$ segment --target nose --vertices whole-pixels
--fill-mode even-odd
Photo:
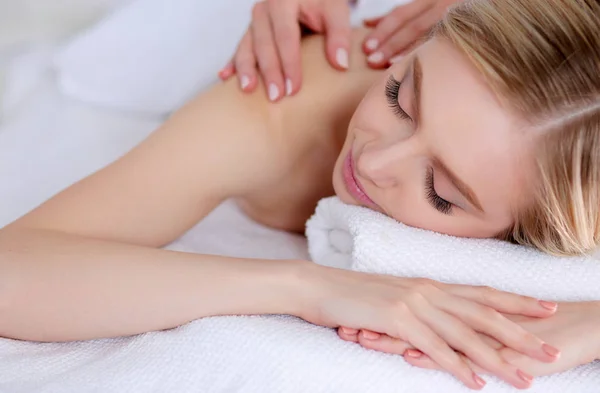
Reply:
[[[418,139],[414,137],[404,139],[391,142],[387,141],[371,145],[365,145],[359,156],[356,159],[356,169],[360,177],[366,179],[371,180],[377,187],[384,188],[396,187],[402,182],[423,152]]]

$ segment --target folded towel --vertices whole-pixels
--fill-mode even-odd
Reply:
[[[0,339],[0,393],[74,393],[101,392],[122,393],[177,392],[246,393],[471,393],[447,373],[411,367],[403,358],[364,349],[358,345],[340,340],[334,330],[311,325],[297,318],[280,316],[258,316],[254,317],[222,317],[202,319],[175,329],[116,339],[56,344],[40,344]],[[449,281],[456,279],[457,271],[467,271],[465,282],[486,284],[487,269],[478,267],[471,270],[473,260],[482,265],[490,266],[503,276],[490,281],[515,278],[499,262],[528,261],[541,267],[542,260],[552,261],[541,255],[538,260],[527,252],[504,244],[486,241],[465,241],[408,228],[368,210],[343,205],[336,199],[321,201],[315,216],[308,225],[310,248],[315,258],[323,264],[346,263],[353,268],[359,265],[366,270],[399,274],[396,266],[403,266],[404,275],[426,276],[433,271],[445,272],[431,277]],[[529,393],[597,393],[600,385],[600,363],[583,366],[564,374],[538,378]],[[572,283],[576,275],[583,280],[572,292],[557,285],[557,300],[596,298],[598,290],[590,285],[598,279],[598,270],[592,261],[573,260],[555,260],[573,269],[573,274],[557,264],[551,267],[563,273],[545,272],[541,279],[550,285],[559,284],[558,275]],[[168,248],[191,252],[213,251],[198,246],[202,234],[190,233]],[[494,378],[487,378],[486,393],[508,393],[516,390]],[[418,265],[430,261],[443,262],[421,272]],[[263,247],[251,256],[267,256],[270,247]],[[461,269],[456,260],[468,262],[469,269]],[[533,271],[525,266],[525,276],[532,277]],[[518,278],[519,283],[527,282],[527,278]],[[393,251],[397,258],[389,258]],[[353,258],[348,258],[354,248]]]
[[[357,206],[346,205],[336,197],[321,200],[315,214],[306,225],[310,254],[315,263],[359,271],[407,277],[424,277],[444,282],[474,285],[484,285],[507,291],[549,300],[562,301],[577,301],[600,300],[600,261],[591,257],[560,258],[547,255],[536,250],[493,239],[472,239],[458,238],[409,227],[373,210]],[[537,379],[532,391],[548,393],[557,392],[598,392],[600,384],[600,361],[564,373]],[[394,373],[403,375],[405,381],[419,379],[421,374],[428,375],[438,389],[448,383],[441,375],[433,375],[424,370],[397,368]],[[488,384],[486,392],[504,392],[507,388],[497,384]],[[448,393],[468,390],[448,384],[442,391]]]

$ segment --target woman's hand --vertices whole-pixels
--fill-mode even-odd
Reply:
[[[300,57],[301,23],[313,31],[326,34],[326,54],[332,66],[341,70],[347,69],[349,65],[350,27],[348,0],[265,0],[254,4],[251,24],[240,42],[232,61],[220,71],[219,75],[224,81],[236,73],[242,90],[247,92],[254,91],[258,82],[258,73],[260,73],[270,100],[276,101],[286,95],[291,95],[298,91],[301,85],[301,61]]]
[[[392,59],[410,49],[416,41],[429,31],[431,27],[441,19],[448,7],[462,0],[415,0],[407,4],[396,7],[385,16],[365,21],[365,25],[375,29],[364,39],[363,49],[368,56],[367,60],[369,65],[375,68],[387,67]]]
[[[512,315],[507,315],[507,318],[515,322],[528,331],[557,347],[561,349],[561,354],[558,361],[550,363],[541,362],[505,346],[497,341],[488,337],[482,337],[491,345],[495,347],[502,358],[506,361],[534,376],[548,375],[565,371],[578,366],[592,362],[600,358],[600,302],[581,302],[579,303],[561,303],[556,314],[548,318],[543,319]],[[362,340],[366,347],[373,347],[372,343],[379,341],[375,346],[380,350],[390,353],[400,353],[406,345],[397,340],[382,336],[380,339],[368,341]],[[407,361],[416,366],[431,369],[442,369],[439,364],[428,356],[414,352],[412,357],[408,356]],[[489,374],[492,372],[474,365],[476,372]]]
[[[308,321],[322,326],[339,327],[376,332],[404,341],[428,356],[470,387],[476,389],[482,388],[485,382],[474,373],[470,365],[454,351],[460,351],[476,364],[500,377],[514,386],[521,388],[529,387],[532,377],[505,361],[496,350],[482,339],[477,331],[494,338],[508,347],[544,362],[551,362],[557,359],[558,351],[505,317],[499,312],[534,317],[548,317],[554,313],[556,305],[487,288],[445,284],[423,279],[413,279],[361,273],[315,266],[311,275],[310,293],[306,294],[308,302],[303,303],[303,308],[297,315]]]

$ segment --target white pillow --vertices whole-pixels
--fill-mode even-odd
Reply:
[[[253,0],[135,0],[70,42],[55,58],[61,91],[70,97],[105,106],[160,115],[164,115],[180,106],[198,91],[217,81],[217,73],[232,56],[239,40],[249,25]],[[359,25],[363,18],[382,14],[394,6],[408,0],[360,0],[352,15],[352,25]]]
[[[96,104],[127,110],[143,112],[159,115],[167,113],[180,106],[198,90],[211,84],[217,79],[217,72],[229,60],[240,38],[249,24],[253,0],[222,0],[218,1],[194,0],[135,0],[76,38],[57,54],[55,61],[61,90],[69,96]]]

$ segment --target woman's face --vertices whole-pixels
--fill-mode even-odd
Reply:
[[[333,179],[336,194],[346,203],[365,206],[386,214],[407,225],[462,237],[494,237],[512,225],[515,210],[527,201],[526,194],[527,174],[532,172],[531,143],[524,133],[519,120],[501,105],[478,71],[461,52],[444,40],[432,38],[400,63],[393,66],[368,92],[351,119],[346,140],[336,163]]]

